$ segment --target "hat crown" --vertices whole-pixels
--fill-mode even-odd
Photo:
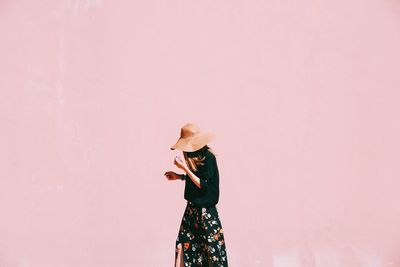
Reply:
[[[181,129],[180,137],[176,143],[171,147],[171,150],[177,149],[188,152],[192,152],[197,150],[203,147],[214,138],[215,134],[207,132],[202,132],[199,127],[195,123],[189,122],[184,125]]]
[[[200,130],[198,126],[196,124],[192,123],[186,123],[181,129],[181,138],[187,138],[192,136],[200,132]]]

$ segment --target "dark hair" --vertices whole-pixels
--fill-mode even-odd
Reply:
[[[208,151],[210,151],[215,157],[215,154],[213,150],[207,145],[206,145],[201,148],[195,151],[191,152],[185,152],[184,150],[185,160],[186,162],[189,167],[192,171],[197,171],[197,167],[199,166],[203,166],[205,164],[204,160],[205,162],[206,153],[203,152]]]

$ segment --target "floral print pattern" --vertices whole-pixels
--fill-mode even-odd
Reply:
[[[175,246],[177,248],[180,242],[182,245],[182,249],[184,265],[186,267],[202,266],[207,267],[227,267],[228,263],[225,243],[223,231],[216,206],[207,208],[197,206],[190,201],[187,201],[187,205],[183,216]],[[178,256],[178,252],[176,249],[175,258],[175,263]]]

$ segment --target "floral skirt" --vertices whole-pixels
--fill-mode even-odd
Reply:
[[[226,248],[223,231],[216,206],[212,207],[200,207],[189,201],[187,201],[187,205],[182,219],[175,245],[175,263],[178,256],[178,244],[182,243],[182,249],[184,266],[224,267],[228,267]]]

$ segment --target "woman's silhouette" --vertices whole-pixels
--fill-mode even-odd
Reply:
[[[181,129],[181,134],[176,144],[171,147],[172,150],[177,149],[183,151],[184,161],[179,157],[175,157],[174,164],[185,172],[185,174],[178,174],[169,170],[165,174],[169,180],[175,180],[180,179],[185,181],[184,199],[187,199],[187,204],[181,222],[175,244],[175,267],[188,266],[219,266],[228,267],[228,262],[223,230],[216,205],[219,200],[219,175],[216,156],[207,144],[216,136],[211,133],[204,133],[199,130],[198,126],[193,123],[187,123]]]

